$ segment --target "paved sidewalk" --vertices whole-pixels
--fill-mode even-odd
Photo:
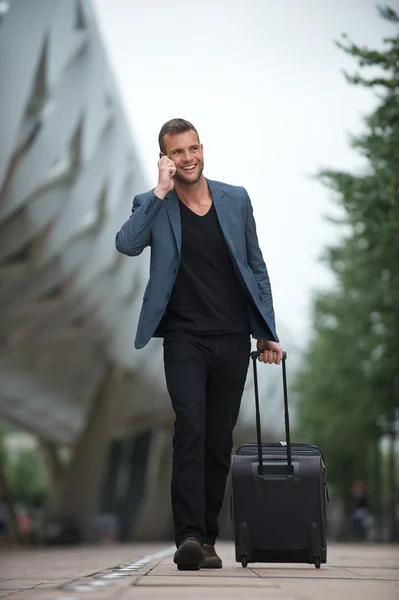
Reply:
[[[219,600],[223,599],[266,600],[399,600],[399,546],[353,545],[330,545],[328,563],[317,570],[311,565],[289,565],[255,564],[243,569],[234,559],[232,543],[220,543],[218,550],[224,562],[224,568],[220,570],[202,570],[198,572],[178,572],[172,562],[173,548],[165,544],[100,546],[72,548],[33,548],[6,550],[0,548],[0,597],[12,600],[81,600],[85,598],[93,600],[184,600]]]

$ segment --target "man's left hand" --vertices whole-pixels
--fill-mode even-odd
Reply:
[[[283,357],[283,350],[280,344],[276,342],[272,341],[264,340],[257,340],[257,350],[262,352],[259,356],[259,361],[270,364],[277,364],[279,365]]]

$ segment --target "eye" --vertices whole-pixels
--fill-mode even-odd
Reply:
[[[199,146],[192,146],[191,149],[192,152],[195,152],[199,150]]]

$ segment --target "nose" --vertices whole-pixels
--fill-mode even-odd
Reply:
[[[190,163],[192,162],[192,158],[190,150],[185,150],[184,153],[183,159],[184,163]]]

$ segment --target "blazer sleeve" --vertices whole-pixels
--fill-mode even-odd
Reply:
[[[275,328],[275,317],[273,305],[273,301],[271,287],[268,273],[259,244],[257,234],[255,221],[251,201],[246,190],[244,190],[247,201],[247,216],[245,232],[248,264],[253,273],[264,304],[273,321],[274,330]]]
[[[119,231],[116,235],[115,244],[118,251],[129,256],[138,256],[147,246],[151,245],[151,234],[154,221],[162,205],[163,201],[159,198],[152,191],[145,194],[140,194],[134,198],[131,214],[128,220],[124,223]]]

